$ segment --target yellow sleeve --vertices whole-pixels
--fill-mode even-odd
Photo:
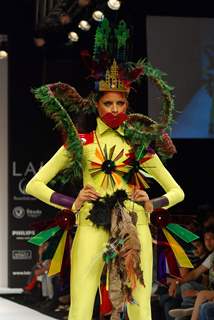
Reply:
[[[55,191],[48,187],[47,185],[61,170],[65,169],[68,164],[69,159],[68,155],[68,151],[66,150],[64,146],[62,146],[48,162],[42,167],[40,169],[36,174],[28,183],[26,187],[26,193],[27,193],[33,196],[50,205],[60,209],[64,209],[65,208],[61,206],[50,202],[50,199],[52,195]]]
[[[169,205],[163,208],[167,209],[172,206],[180,202],[184,199],[184,193],[180,186],[177,183],[172,176],[164,166],[157,155],[156,153],[151,159],[145,162],[143,166],[146,171],[159,183],[166,193],[163,196],[167,198],[169,202]]]

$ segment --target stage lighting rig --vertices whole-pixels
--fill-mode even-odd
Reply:
[[[69,40],[72,42],[77,42],[79,39],[79,37],[77,33],[75,32],[70,32],[68,35]]]
[[[84,31],[89,31],[91,27],[91,26],[88,21],[84,20],[81,20],[78,25],[79,28]]]
[[[108,0],[107,4],[110,9],[115,10],[119,10],[121,5],[121,1],[117,0]]]
[[[97,10],[93,12],[92,17],[95,21],[100,22],[104,19],[104,14],[101,10]]]
[[[111,11],[116,11],[120,9],[122,1],[116,0],[45,0],[36,0],[36,27],[34,39],[35,44],[38,48],[47,45],[56,38],[56,43],[62,43],[66,37],[69,39],[69,43],[76,42],[78,41],[82,31],[89,31],[93,25],[102,21],[106,15],[110,16],[115,13]],[[82,29],[80,32],[79,34],[78,29]]]

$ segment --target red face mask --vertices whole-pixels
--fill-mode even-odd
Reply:
[[[107,113],[101,118],[105,124],[112,128],[113,129],[115,129],[119,127],[123,122],[127,120],[128,116],[124,113],[122,112],[118,114],[115,117],[112,113],[108,112],[110,113]]]

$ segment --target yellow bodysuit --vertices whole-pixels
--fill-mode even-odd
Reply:
[[[78,226],[73,243],[71,255],[71,305],[69,315],[69,320],[91,320],[95,296],[99,285],[100,278],[104,264],[102,254],[109,237],[109,233],[101,228],[97,228],[90,220],[86,219],[92,206],[91,202],[85,202],[77,215],[77,220]],[[114,185],[104,183],[104,174],[101,169],[98,174],[92,175],[93,163],[100,163],[102,159],[101,154],[105,148],[109,152],[111,147],[115,146],[113,158],[122,153],[122,155],[115,165],[120,166],[131,151],[131,147],[125,142],[122,126],[115,130],[111,129],[97,117],[97,126],[93,142],[83,145],[83,156],[82,160],[83,176],[83,185],[88,184],[92,186],[103,196],[107,194],[111,194],[118,189],[124,189],[129,193],[132,189],[121,176],[115,174],[114,179]],[[125,200],[125,205],[127,209],[134,210],[137,214],[138,218],[137,223],[137,230],[141,245],[141,265],[144,277],[145,287],[139,283],[133,292],[133,296],[138,304],[127,304],[129,320],[151,320],[151,313],[150,302],[152,283],[152,241],[149,226],[149,218],[142,206],[129,200]],[[50,200],[55,191],[49,188],[47,184],[55,177],[57,173],[66,168],[69,161],[68,152],[63,145],[56,153],[39,171],[30,181],[27,185],[26,192],[45,202],[58,208],[63,208],[62,206],[52,203]],[[166,208],[170,207],[183,200],[184,194],[182,190],[164,166],[155,153],[150,159],[142,164],[143,169],[154,178],[161,186],[165,192],[164,196],[168,199],[169,204]]]

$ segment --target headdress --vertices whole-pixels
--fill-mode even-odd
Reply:
[[[98,91],[104,91],[123,92],[129,92],[129,89],[121,79],[120,80],[119,73],[119,68],[117,64],[116,60],[114,60],[109,70],[108,68],[105,75],[105,80],[100,80],[99,83]]]
[[[162,96],[162,102],[159,123],[146,116],[141,114],[129,114],[127,119],[124,123],[124,127],[125,137],[133,147],[136,159],[140,159],[141,155],[146,153],[141,151],[152,145],[163,160],[172,156],[176,150],[167,132],[168,132],[173,120],[174,100],[172,92],[173,88],[167,84],[165,80],[166,74],[153,67],[150,62],[145,59],[141,59],[136,62],[126,62],[128,57],[128,49],[129,31],[124,21],[120,21],[117,28],[111,29],[108,20],[104,19],[98,27],[96,31],[94,49],[92,58],[87,50],[81,53],[83,59],[90,71],[89,77],[95,78],[95,90],[86,98],[81,97],[75,88],[65,83],[57,83],[46,85],[34,90],[35,97],[43,104],[45,113],[56,122],[56,127],[61,129],[65,134],[67,148],[71,155],[71,165],[61,175],[61,182],[64,183],[70,181],[71,177],[81,175],[82,144],[74,124],[70,115],[72,113],[89,113],[96,114],[96,109],[95,105],[96,93],[100,91],[112,91],[129,92],[132,88],[134,82],[140,82],[145,77],[156,85]],[[115,52],[113,60],[113,52]]]

